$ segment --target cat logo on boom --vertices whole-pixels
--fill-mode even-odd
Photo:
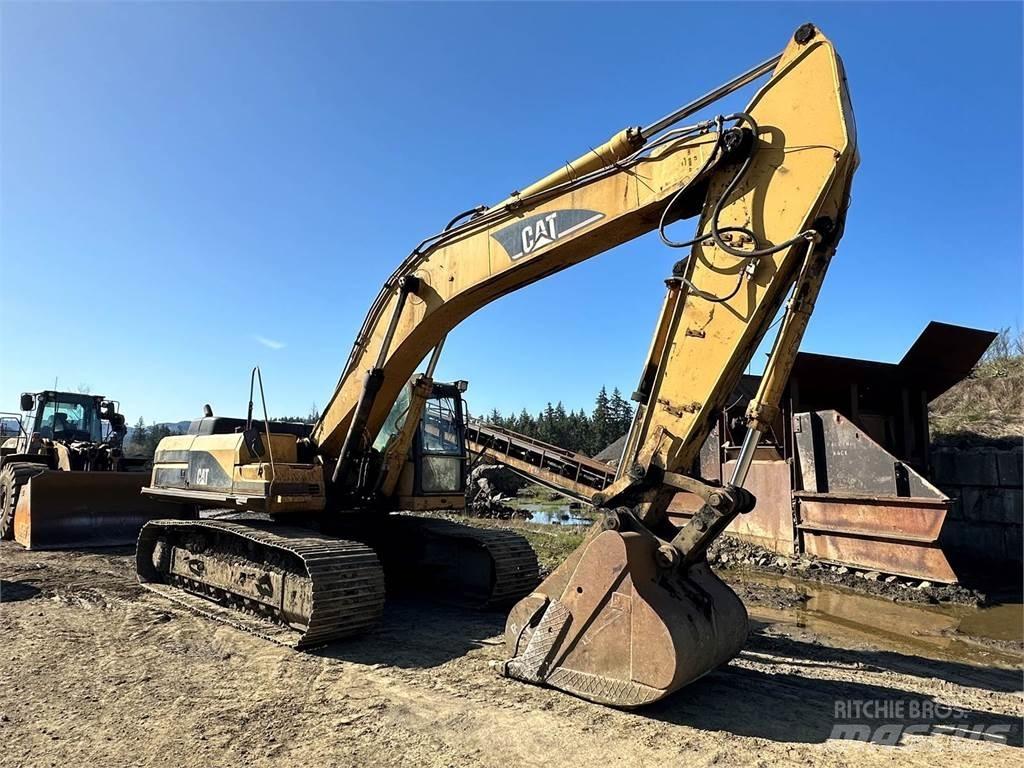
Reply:
[[[593,210],[577,209],[566,209],[539,213],[525,218],[492,234],[493,238],[502,246],[513,261],[530,254],[603,218],[604,214]]]

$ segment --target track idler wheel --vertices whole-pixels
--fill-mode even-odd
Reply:
[[[733,658],[745,643],[748,631],[747,612],[737,595],[712,572],[705,559],[685,567],[665,551],[665,542],[642,529],[616,530],[616,524],[596,524],[582,545],[531,594],[516,604],[507,620],[505,637],[508,656],[502,671],[507,676],[532,683],[550,686],[598,703],[629,709],[649,704],[694,681]]]

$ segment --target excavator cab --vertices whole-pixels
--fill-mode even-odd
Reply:
[[[462,510],[465,504],[466,461],[464,408],[459,385],[434,383],[431,394],[425,403],[407,463],[399,480],[397,504],[400,509],[414,511],[445,509]]]
[[[468,387],[468,382],[440,383],[419,375],[412,379],[399,395],[373,444],[373,453],[381,464],[379,472],[378,491],[394,509],[407,511],[449,510],[456,511],[464,510],[466,481],[465,412],[462,395]]]

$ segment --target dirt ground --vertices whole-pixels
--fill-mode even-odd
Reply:
[[[1016,764],[1021,758],[1021,668],[995,668],[911,655],[861,641],[838,645],[828,637],[787,621],[755,620],[748,646],[736,660],[665,701],[637,713],[620,712],[499,677],[491,666],[502,658],[503,617],[399,600],[390,603],[382,627],[365,637],[310,653],[294,652],[198,616],[136,586],[130,554],[36,553],[4,541],[0,548],[0,637],[0,766],[407,766],[678,765],[971,766]],[[837,706],[857,700],[890,706],[891,716],[878,722],[997,729],[1005,744],[942,734],[903,735],[893,747],[833,737]],[[949,706],[930,718],[910,716],[913,706]],[[752,614],[757,620],[758,590],[750,590]]]

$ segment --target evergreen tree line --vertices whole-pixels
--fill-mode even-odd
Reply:
[[[603,385],[595,399],[595,406],[589,415],[581,408],[577,411],[567,411],[560,400],[554,407],[550,402],[535,416],[527,412],[525,408],[517,415],[505,416],[495,408],[483,419],[489,424],[511,430],[558,446],[565,449],[590,455],[595,455],[627,432],[633,418],[633,408],[616,387],[609,396]]]
[[[153,423],[147,427],[141,416],[132,429],[130,436],[125,442],[124,451],[126,455],[135,455],[152,456],[161,439],[180,433],[166,424]]]

